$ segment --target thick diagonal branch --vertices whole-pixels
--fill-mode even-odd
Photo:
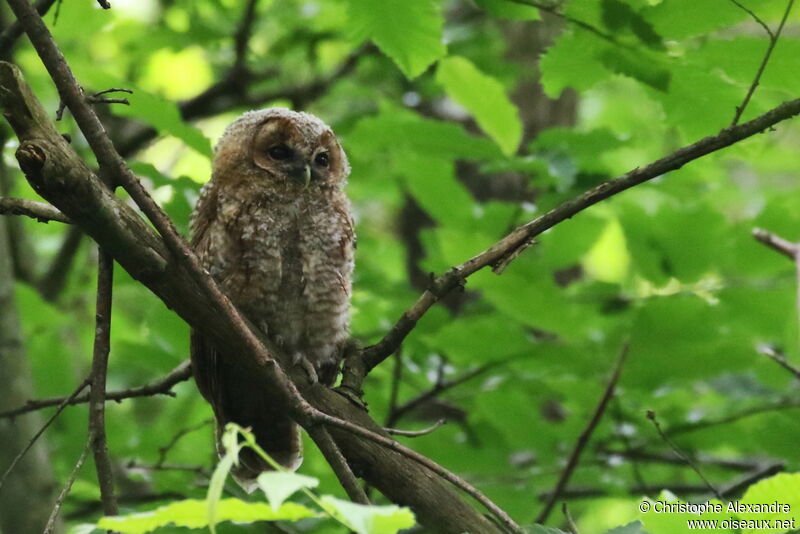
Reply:
[[[232,365],[240,365],[263,378],[266,384],[275,384],[276,374],[281,372],[277,364],[262,347],[260,340],[256,346],[231,321],[231,313],[203,287],[196,275],[178,254],[172,253],[148,224],[125,203],[116,198],[92,173],[72,149],[55,130],[47,115],[13,66],[0,63],[0,92],[6,116],[20,139],[17,155],[23,170],[36,191],[51,202],[111,254],[118,263],[153,292],[193,327],[200,330],[217,344],[231,348]],[[424,457],[414,457],[407,449],[397,446],[368,415],[348,399],[320,385],[307,386],[303,392],[310,405],[294,406],[294,410],[310,408],[309,413],[298,416],[330,427],[331,436],[350,465],[359,467],[357,474],[394,501],[404,503],[413,509],[421,522],[436,532],[458,534],[465,531],[478,531],[490,534],[500,534],[500,528],[463,500],[459,494],[439,476],[432,476],[432,470],[454,484],[460,479]],[[461,486],[499,516],[505,513],[464,482]],[[74,117],[78,118],[77,108],[71,109]],[[503,521],[514,524],[506,514]],[[303,384],[302,372],[297,381]]]

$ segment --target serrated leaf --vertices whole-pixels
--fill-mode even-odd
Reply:
[[[171,525],[190,528],[212,527],[216,522],[231,521],[238,523],[252,523],[256,521],[297,521],[301,519],[318,516],[318,514],[306,507],[295,503],[286,503],[276,510],[264,503],[251,503],[232,498],[219,501],[215,522],[211,524],[207,512],[207,502],[199,499],[189,499],[175,502],[148,512],[118,516],[102,517],[95,528],[112,530],[124,534],[144,534],[159,528]]]
[[[479,125],[498,145],[506,155],[512,155],[518,148],[522,135],[522,126],[518,110],[508,97],[502,84],[494,78],[482,72],[468,60],[462,57],[452,56],[440,61],[436,77],[438,82],[452,99],[469,111]]]
[[[350,18],[357,37],[370,39],[388,56],[394,61],[407,78],[412,79],[423,73],[431,64],[444,55],[446,49],[442,41],[442,33],[444,21],[439,4],[431,0],[348,0]]]
[[[401,108],[387,107],[380,114],[362,119],[348,137],[348,145],[356,145],[369,153],[394,152],[400,147],[431,156],[447,158],[477,159],[498,157],[500,154],[495,144],[485,138],[468,134],[463,128],[452,123],[424,118],[417,114]]]
[[[315,478],[294,473],[277,471],[262,472],[258,477],[257,482],[259,486],[264,492],[268,501],[274,510],[279,509],[286,499],[299,490],[303,488],[316,488],[319,484],[319,480]]]
[[[380,506],[372,505],[363,505],[339,499],[326,495],[321,497],[321,502],[327,511],[358,534],[396,534],[399,530],[413,527],[416,523],[414,515],[410,509],[393,505]]]
[[[540,20],[541,16],[538,9],[533,6],[528,6],[506,0],[475,0],[475,2],[480,8],[497,17],[514,20]]]
[[[599,57],[603,65],[611,71],[631,77],[662,92],[666,92],[670,86],[671,72],[647,56],[635,54],[622,49],[608,49],[601,53]]]
[[[557,98],[563,90],[569,87],[579,91],[590,88],[600,81],[609,78],[610,72],[587,51],[594,50],[603,50],[607,47],[607,43],[589,32],[574,30],[563,34],[546,51],[540,60],[540,68],[542,75],[541,82],[546,94],[551,98]]]

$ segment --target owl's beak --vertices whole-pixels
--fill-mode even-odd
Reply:
[[[312,175],[310,165],[306,163],[301,164],[296,166],[292,169],[291,175],[303,188],[307,188],[310,183]]]

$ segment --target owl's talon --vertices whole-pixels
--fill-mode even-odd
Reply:
[[[300,365],[304,369],[307,374],[312,385],[318,383],[319,379],[315,368],[308,358],[306,358],[301,352],[296,352],[292,357],[292,365],[295,366]]]

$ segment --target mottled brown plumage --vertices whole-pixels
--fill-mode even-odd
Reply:
[[[349,173],[349,162],[331,129],[313,115],[275,108],[246,113],[229,126],[216,148],[212,179],[204,186],[192,222],[192,245],[204,265],[246,317],[314,378],[330,386],[334,382],[348,335],[349,307],[355,238],[349,203],[342,189]],[[192,332],[192,362],[198,388],[213,407],[219,430],[229,421],[251,427],[259,444],[281,464],[294,470],[303,459],[297,426],[277,407],[267,386],[227,358],[224,347],[213,347],[201,332]],[[235,476],[249,490],[257,474],[269,467],[251,451],[243,451]]]

